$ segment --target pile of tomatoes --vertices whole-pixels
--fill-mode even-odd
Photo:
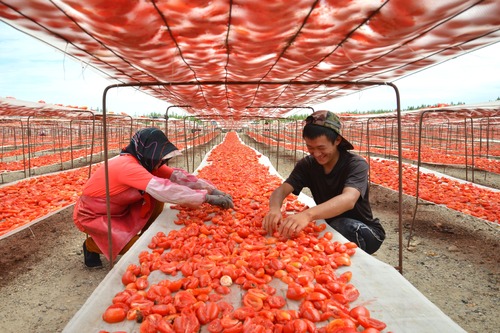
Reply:
[[[183,228],[165,233],[161,230],[151,238],[147,249],[139,254],[138,264],[130,264],[121,278],[125,289],[116,294],[102,316],[103,320],[110,323],[132,320],[140,324],[140,332],[197,332],[201,329],[210,332],[329,332],[379,332],[386,328],[385,323],[372,317],[365,306],[351,308],[350,304],[358,298],[359,292],[350,281],[353,274],[349,270],[339,274],[336,268],[351,265],[351,257],[356,251],[356,243],[335,241],[331,232],[325,230],[326,225],[311,221],[304,231],[292,239],[283,239],[277,234],[267,236],[262,227],[262,220],[268,209],[268,199],[273,189],[282,181],[270,174],[268,168],[258,161],[259,156],[249,147],[242,145],[235,133],[229,133],[222,144],[213,150],[205,167],[199,171],[199,176],[212,181],[217,187],[233,196],[235,208],[226,210],[204,204],[199,210],[180,207],[175,223]],[[290,196],[284,206],[283,215],[305,208],[294,196]],[[149,276],[152,271],[165,275],[158,283],[150,283]]]

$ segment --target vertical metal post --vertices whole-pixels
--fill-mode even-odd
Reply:
[[[112,229],[112,225],[110,207],[110,197],[109,180],[108,157],[108,144],[107,135],[106,98],[107,91],[111,88],[117,85],[113,85],[105,88],[103,95],[103,107],[102,130],[103,140],[104,162],[105,178],[106,200],[107,217],[108,225],[108,253],[110,260],[110,271],[114,265],[112,253],[113,253]]]
[[[185,142],[184,147],[184,151],[186,162],[187,170],[189,173],[189,159],[187,151],[188,150],[187,143],[187,133],[186,122],[186,118],[185,116],[183,120],[184,126],[184,140]]]
[[[277,133],[277,141],[276,158],[276,169],[279,173],[279,151],[281,138],[280,135],[280,122],[281,121],[277,120],[277,128],[278,126]]]

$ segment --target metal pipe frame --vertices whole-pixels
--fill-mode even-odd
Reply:
[[[108,148],[106,119],[107,111],[106,104],[107,94],[110,89],[124,87],[141,87],[164,86],[182,86],[193,85],[197,86],[204,85],[278,85],[325,85],[330,86],[335,85],[374,86],[389,86],[394,90],[396,99],[398,146],[398,168],[399,182],[398,187],[399,193],[398,198],[399,242],[399,266],[397,268],[401,274],[403,273],[402,238],[402,158],[401,131],[401,107],[399,90],[396,85],[390,82],[364,81],[355,82],[349,81],[343,81],[323,80],[321,81],[260,81],[197,81],[175,82],[153,82],[113,84],[106,87],[103,92],[103,115],[104,157],[106,196],[106,201],[108,225],[108,238],[110,259],[112,253],[111,224],[108,168],[108,158],[107,149]],[[113,260],[110,260],[110,270],[113,266]]]

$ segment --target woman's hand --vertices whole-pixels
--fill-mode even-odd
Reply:
[[[217,189],[215,189],[209,194],[214,195],[220,195],[228,197],[231,201],[233,200],[231,195],[228,194],[224,192]]]
[[[234,208],[234,205],[231,197],[227,195],[218,195],[208,194],[207,193],[205,202],[209,203],[209,204],[223,208],[223,209]]]

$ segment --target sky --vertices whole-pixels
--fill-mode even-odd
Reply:
[[[13,97],[19,100],[33,102],[43,101],[50,103],[92,108],[102,108],[102,96],[105,88],[114,83],[105,79],[92,69],[42,42],[14,29],[0,21],[0,98]],[[474,104],[492,101],[500,97],[500,42],[492,45],[450,60],[394,82],[399,89],[402,109],[413,106],[430,105],[441,103],[459,103]],[[344,97],[338,98],[322,104],[313,106],[316,110],[325,108],[336,112],[364,112],[374,110],[393,110],[397,107],[393,89],[389,87],[377,87]],[[110,89],[107,101],[108,111],[123,112],[133,116],[145,115],[153,112],[164,114],[169,104],[149,96],[132,88]]]

